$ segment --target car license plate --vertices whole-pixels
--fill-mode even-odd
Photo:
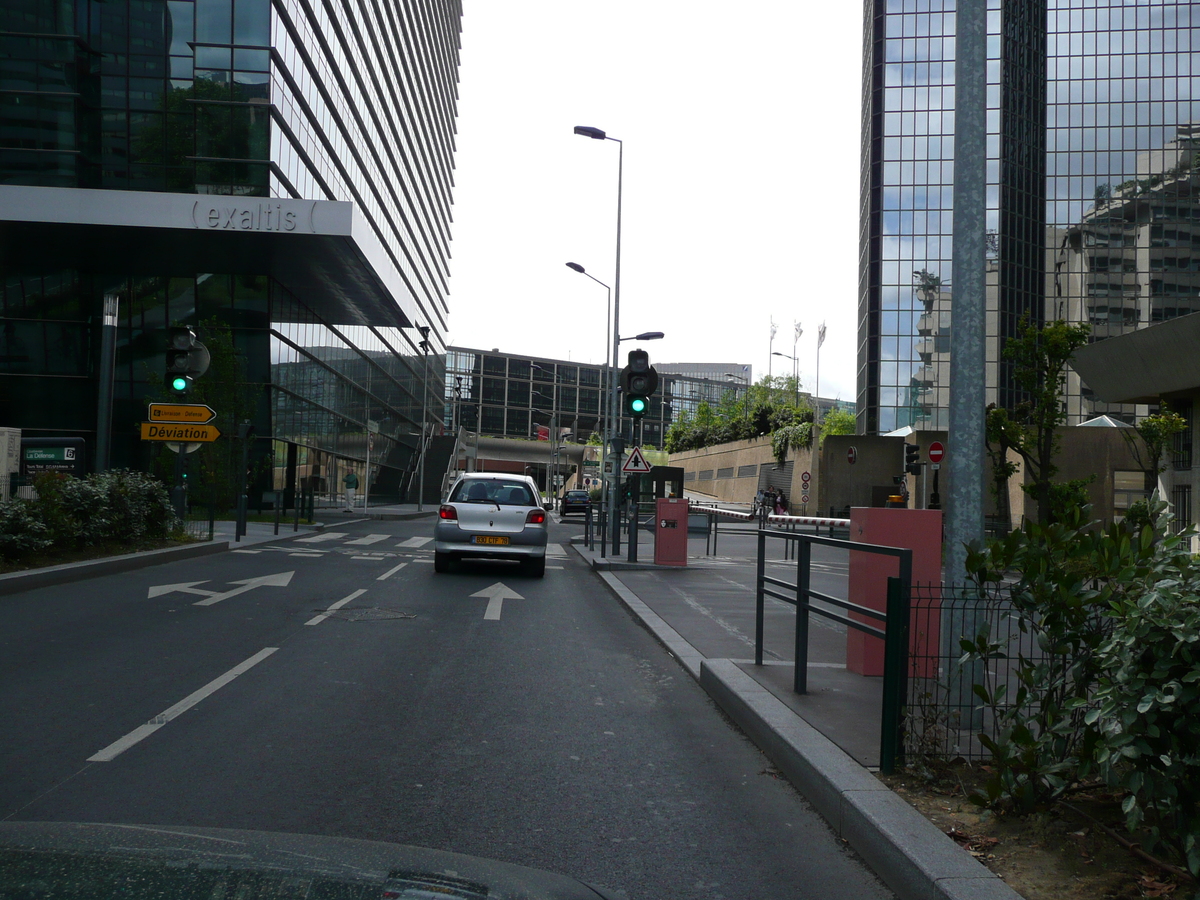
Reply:
[[[509,537],[483,536],[473,536],[473,543],[477,544],[494,545],[509,545]]]

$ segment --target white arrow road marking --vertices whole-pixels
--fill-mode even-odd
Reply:
[[[345,545],[370,545],[386,539],[390,536],[386,534],[370,534],[358,539],[347,541]]]
[[[290,571],[273,575],[261,576],[249,579],[230,582],[242,586],[225,592],[213,594],[204,600],[196,601],[193,605],[209,606],[258,587],[265,586],[286,587],[289,583],[295,571]]]
[[[324,532],[308,537],[296,539],[293,543],[311,543],[331,541],[340,539],[348,536],[348,533],[328,532]]]
[[[524,597],[506,586],[500,581],[488,587],[469,596],[487,598],[489,602],[484,615],[484,620],[500,620],[502,604],[504,599],[525,599]]]
[[[186,711],[277,651],[278,648],[268,647],[233,668],[156,716],[152,720],[137,728],[88,758],[88,762],[107,762],[148,736],[179,715]]]
[[[427,537],[412,537],[396,545],[397,548],[417,548],[422,547],[433,540],[433,538]]]
[[[328,618],[328,614],[337,610],[362,594],[366,593],[366,589],[359,589],[349,595],[341,600],[334,603],[323,613],[306,622],[305,625],[315,625]]]
[[[217,592],[195,588],[195,585],[207,583],[207,579],[201,581],[154,586],[151,586],[148,591],[148,599],[178,591],[188,593],[209,597],[213,596]]]

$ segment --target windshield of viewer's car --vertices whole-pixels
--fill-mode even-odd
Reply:
[[[461,482],[455,490],[449,502],[465,502],[492,503],[504,506],[529,506],[536,505],[532,493],[526,485],[517,482],[472,480]]]

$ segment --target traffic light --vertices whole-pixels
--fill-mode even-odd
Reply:
[[[920,458],[920,448],[918,445],[905,443],[904,447],[905,451],[905,472],[909,474],[916,475],[920,474],[921,467]]]
[[[658,374],[649,361],[648,353],[643,350],[631,350],[628,354],[628,363],[621,373],[621,385],[623,393],[623,410],[625,415],[635,419],[643,417],[648,410],[650,397],[658,387]]]
[[[197,340],[194,331],[188,326],[175,326],[168,329],[168,344],[166,356],[166,371],[164,383],[173,398],[184,399],[190,391],[194,380],[204,374],[209,366],[211,357],[208,350]]]

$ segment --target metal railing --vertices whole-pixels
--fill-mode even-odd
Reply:
[[[904,750],[903,732],[906,689],[909,619],[909,600],[912,578],[912,550],[858,542],[790,531],[759,529],[756,576],[755,665],[763,666],[765,618],[765,597],[770,596],[796,608],[794,644],[795,664],[793,688],[797,694],[807,694],[809,628],[810,616],[816,614],[884,641],[884,665],[880,770],[887,775],[903,764]],[[888,578],[885,612],[866,607],[811,589],[811,559],[813,544],[881,555],[897,557],[899,564],[898,577]],[[791,582],[766,574],[766,543],[769,538],[796,543],[796,581]],[[883,624],[882,629],[845,614],[812,605],[814,599]],[[782,593],[774,588],[786,588],[791,593]]]

